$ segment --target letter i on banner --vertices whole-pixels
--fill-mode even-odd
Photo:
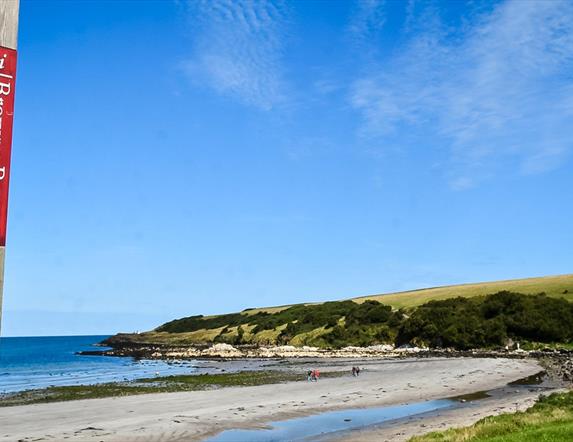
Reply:
[[[14,99],[16,75],[18,18],[19,6],[19,0],[0,0],[0,330],[1,332],[2,302],[4,283],[4,271],[8,202],[11,151],[12,145],[12,136],[14,109]]]

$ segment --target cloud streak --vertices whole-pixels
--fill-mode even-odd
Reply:
[[[415,35],[401,52],[382,64],[378,63],[354,83],[350,101],[363,117],[363,132],[371,136],[388,138],[412,131],[447,148],[449,154],[448,175],[453,188],[462,189],[470,187],[486,176],[508,169],[527,174],[544,172],[560,165],[573,146],[573,68],[573,2],[547,1],[506,1],[487,13],[469,17],[468,25],[453,31],[445,26],[434,16],[424,31]]]
[[[262,0],[214,0],[189,3],[189,11],[191,30],[194,46],[192,55],[183,62],[183,68],[187,75],[194,81],[212,88],[218,93],[263,110],[270,110],[284,99],[281,69],[282,42],[284,33],[283,24],[286,18],[286,12],[281,3]]]
[[[386,20],[385,7],[385,0],[358,0],[356,6],[355,11],[348,27],[348,31],[355,41],[361,45],[371,45],[384,25]]]

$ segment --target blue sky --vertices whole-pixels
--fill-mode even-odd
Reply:
[[[112,1],[21,1],[18,79],[9,217],[3,333],[7,335],[93,334],[148,329],[174,317],[235,311],[249,307],[331,299],[447,284],[572,272],[573,3],[565,1],[442,2],[420,1],[277,2],[257,1]]]

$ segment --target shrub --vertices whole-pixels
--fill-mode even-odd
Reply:
[[[573,338],[573,304],[563,299],[549,298],[544,294],[526,295],[504,291],[484,297],[468,298],[454,298],[441,301],[432,301],[421,306],[400,326],[397,341],[399,345],[418,339],[431,346],[440,347],[444,346],[462,349],[497,346],[502,345],[508,337],[539,342],[570,342]]]

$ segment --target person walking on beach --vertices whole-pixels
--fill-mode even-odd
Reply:
[[[311,382],[317,382],[320,374],[319,370],[313,369],[315,370],[309,370],[307,373],[307,380]]]

